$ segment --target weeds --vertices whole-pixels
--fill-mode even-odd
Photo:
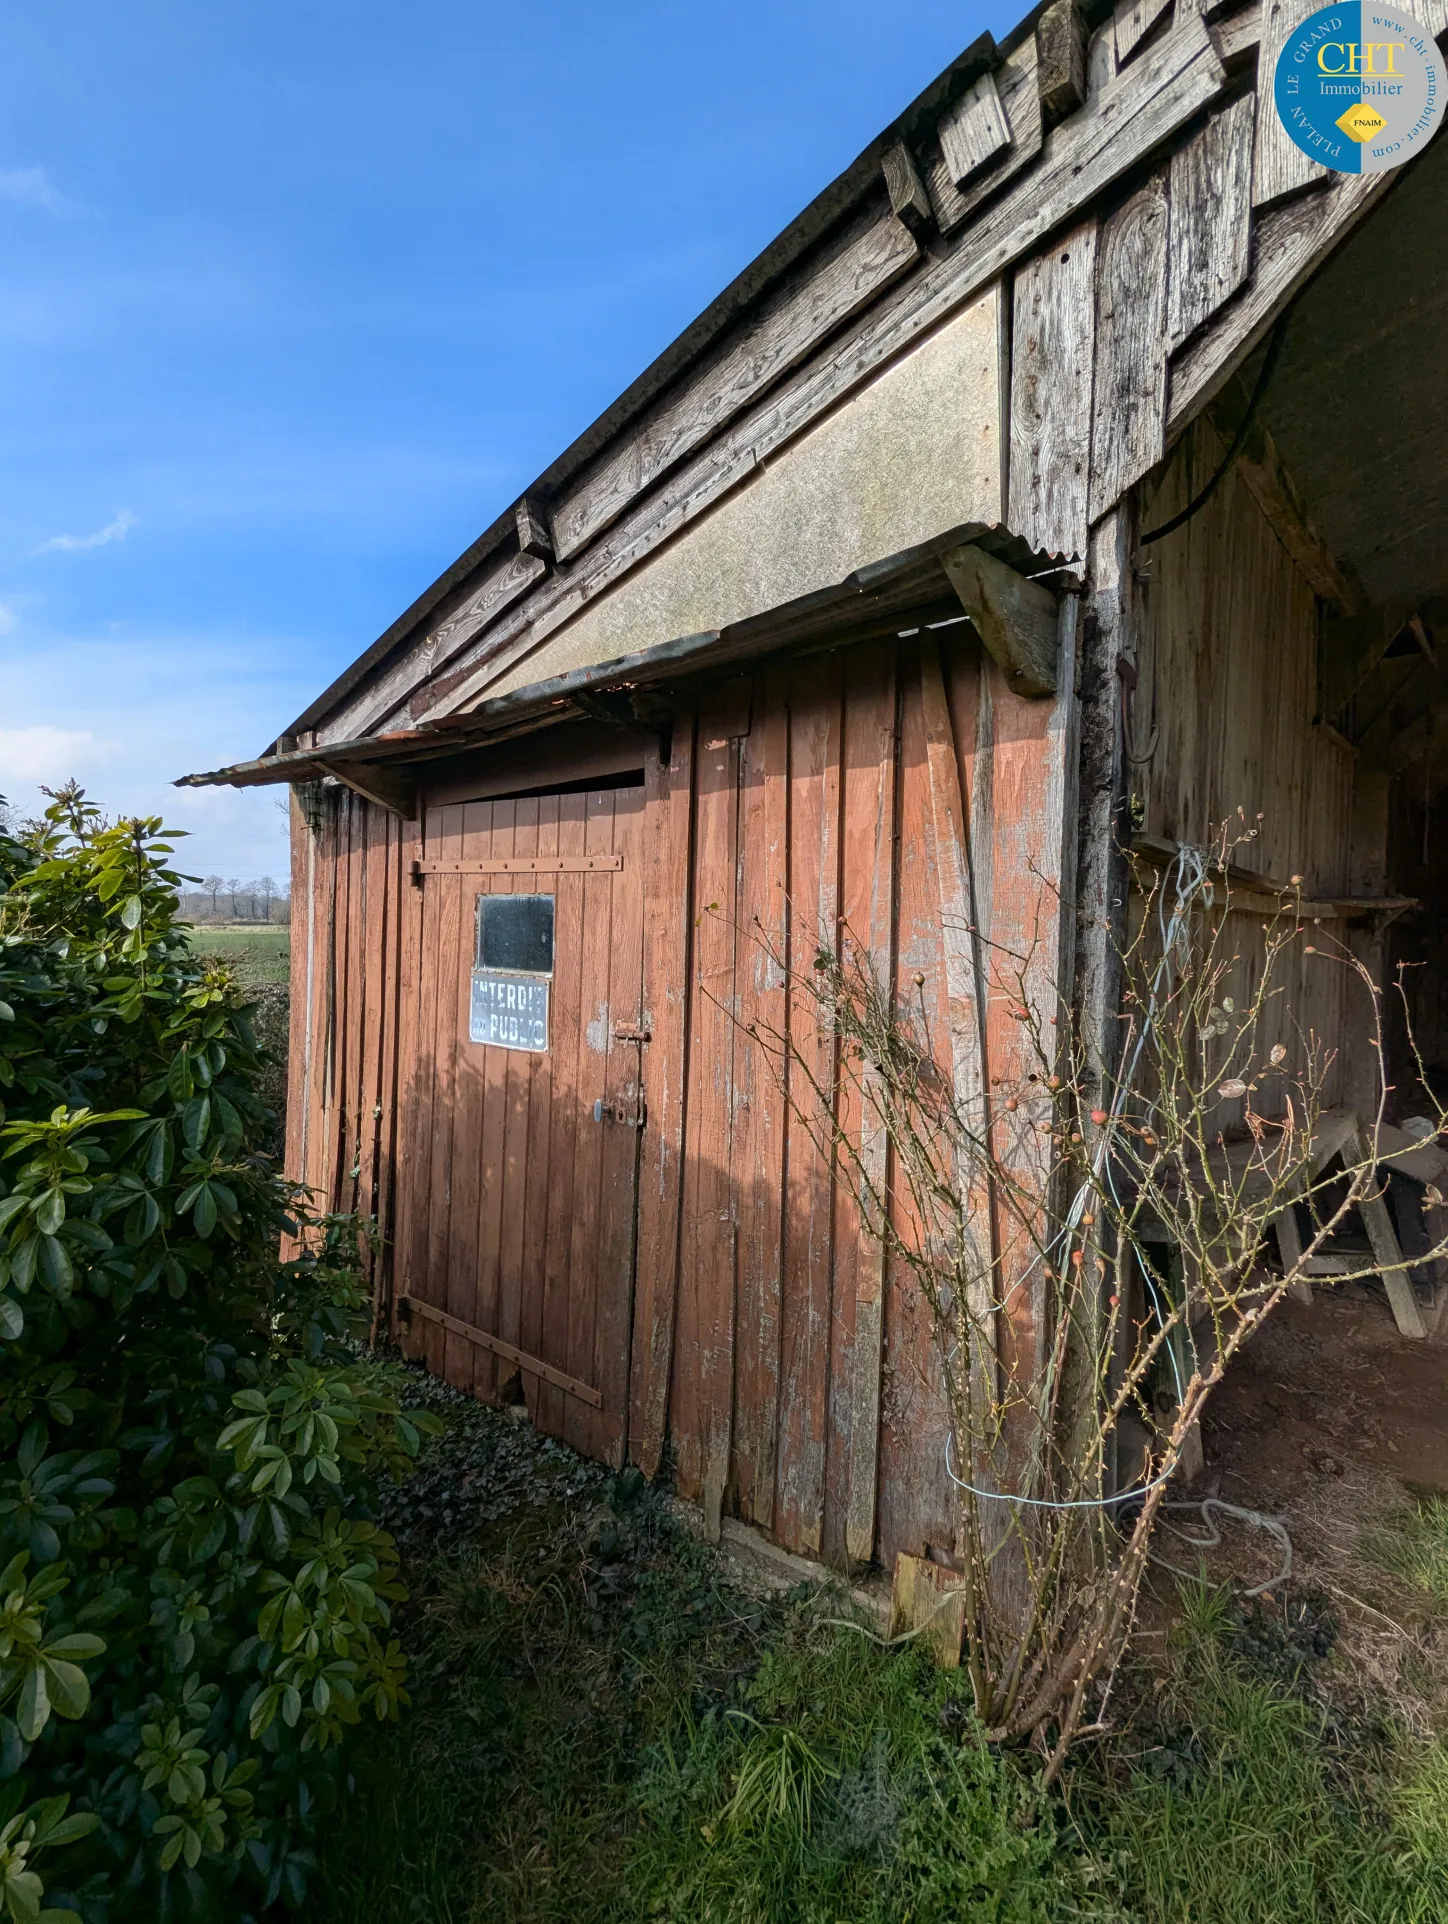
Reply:
[[[1448,1499],[1431,1491],[1419,1496],[1402,1515],[1391,1520],[1390,1526],[1368,1533],[1361,1548],[1368,1559],[1408,1588],[1426,1596],[1438,1609],[1448,1605]]]
[[[962,1673],[939,1672],[915,1645],[886,1650],[868,1635],[822,1621],[848,1606],[808,1588],[767,1604],[735,1590],[658,1492],[583,1462],[519,1424],[428,1384],[422,1394],[454,1416],[389,1522],[405,1546],[415,1599],[401,1632],[413,1656],[414,1712],[376,1739],[325,1854],[315,1924],[482,1924],[684,1924],[1065,1924],[1281,1924],[1428,1924],[1448,1915],[1448,1750],[1347,1718],[1328,1701],[1330,1623],[1318,1599],[1295,1589],[1245,1609],[1203,1582],[1185,1584],[1169,1661],[1120,1680],[1127,1727],[1080,1750],[1056,1793],[1042,1795],[1038,1758],[985,1741]],[[1404,1558],[1445,1512],[1404,1523]]]
[[[1224,1595],[1193,1584],[1183,1590],[1183,1616],[1171,1669],[1150,1692],[1155,1706],[1138,1720],[1139,1747],[1077,1772],[1075,1795],[1082,1834],[1117,1871],[1120,1897],[1129,1914],[1160,1924],[1275,1924],[1286,1918],[1320,1924],[1423,1924],[1448,1914],[1448,1755],[1434,1746],[1412,1747],[1388,1733],[1346,1730],[1314,1692],[1283,1687],[1280,1660],[1292,1639],[1283,1634],[1264,1668],[1253,1645],[1243,1653],[1239,1615]]]
[[[916,1649],[888,1651],[843,1628],[818,1624],[806,1605],[785,1617],[739,1710],[687,1725],[676,1740],[660,1746],[639,1784],[635,1800],[644,1820],[630,1862],[630,1888],[638,1916],[799,1924],[915,1918],[1047,1919],[1071,1880],[1071,1860],[1059,1853],[1053,1823],[1030,1822],[1034,1773],[986,1745],[973,1715],[955,1701],[959,1680],[939,1671]]]

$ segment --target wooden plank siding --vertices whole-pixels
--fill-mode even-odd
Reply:
[[[359,1211],[388,1234],[397,1208],[398,1012],[402,995],[403,901],[406,825],[343,789],[293,798],[291,966],[293,1041],[289,1066],[285,1169],[312,1192],[312,1207]],[[308,826],[305,810],[311,810],[316,829]]]
[[[818,950],[850,944],[915,1007],[927,1006],[947,1054],[944,952],[963,937],[942,904],[984,860],[983,889],[1023,925],[1045,851],[988,821],[1002,753],[1011,803],[1039,816],[1058,704],[1014,697],[961,622],[935,634],[762,662],[738,679],[677,700],[667,759],[651,753],[643,786],[430,806],[411,824],[346,791],[324,791],[314,830],[297,818],[294,965],[300,1024],[290,1148],[334,1204],[388,1212],[391,1287],[451,1318],[415,1317],[407,1340],[435,1372],[483,1399],[496,1401],[518,1366],[460,1331],[472,1328],[600,1393],[600,1410],[523,1365],[516,1370],[534,1423],[595,1456],[657,1469],[668,1444],[679,1492],[703,1505],[711,1529],[728,1512],[759,1522],[790,1548],[846,1566],[954,1542],[939,1357],[912,1279],[887,1262],[850,1185],[838,1180],[799,1073],[787,1091],[763,1038],[789,1033],[819,1090],[840,1090],[835,1044],[799,978]],[[546,1057],[479,1047],[466,1040],[476,894],[549,890],[557,897],[550,1047]],[[618,869],[553,874],[413,872],[413,864],[618,853]],[[852,1088],[840,1119],[881,1179],[888,1151]],[[943,849],[930,763],[944,753],[953,772],[957,827]],[[641,1076],[647,1123],[640,1132],[595,1123],[593,1107],[635,1095]],[[925,691],[955,721],[928,751]],[[585,1283],[593,1272],[634,1276],[633,1293]]]
[[[1057,695],[1016,695],[964,623],[760,662],[671,693],[666,743],[640,745],[640,780],[473,802],[458,772],[412,823],[339,788],[309,789],[294,808],[293,975],[296,1023],[287,1166],[330,1206],[375,1213],[391,1244],[378,1284],[444,1313],[415,1322],[407,1339],[433,1370],[485,1400],[520,1386],[534,1424],[598,1458],[670,1470],[713,1534],[727,1513],[760,1523],[788,1548],[847,1567],[954,1544],[940,1360],[913,1278],[883,1254],[811,1117],[820,1090],[878,1173],[889,1166],[806,985],[812,956],[852,945],[923,1019],[961,1097],[984,1115],[993,1083],[1025,1069],[1014,965],[1042,1003],[1073,973],[1102,1030],[1114,1017],[1109,958],[1092,932],[1111,880],[1099,867],[1130,793],[1147,834],[1192,843],[1240,809],[1253,868],[1323,898],[1349,891],[1353,765],[1336,738],[1313,724],[1320,602],[1237,472],[1180,529],[1145,549],[1137,539],[1191,501],[1223,457],[1221,437],[1199,420],[1165,449],[1169,169],[1161,168],[1103,222],[1073,228],[1018,273],[1014,291],[1018,428],[1011,475],[1041,545],[1087,553],[1094,591],[1081,630],[1090,712],[1077,716],[1074,603],[1065,601]],[[467,1040],[475,897],[480,893],[556,895],[551,1035],[547,1056],[479,1047]],[[1342,972],[1303,957],[1283,1015],[1331,1040],[1343,1033]],[[1002,1343],[1026,1372],[1048,1336],[1032,1293],[1022,1291]],[[1028,1266],[1024,1241],[981,1200],[980,1232],[1016,1272]],[[1261,967],[1260,917],[1240,917],[1241,994]],[[1197,339],[1226,282],[1178,310]],[[1078,830],[1088,904],[1079,956],[1073,926]],[[1118,626],[1108,673],[1092,666],[1110,599]],[[783,1034],[796,1054],[786,1088],[766,1041]],[[1120,325],[1146,277],[1150,326]],[[1026,1458],[1008,1448],[994,1472],[1014,1481]],[[612,1119],[643,1102],[643,1128]]]
[[[329,790],[296,815],[293,966],[299,1025],[288,1162],[334,1204],[391,1211],[393,1288],[454,1320],[417,1319],[410,1340],[434,1370],[493,1400],[517,1374],[534,1423],[596,1457],[671,1473],[714,1532],[726,1513],[759,1522],[788,1548],[844,1567],[954,1546],[941,1361],[913,1277],[885,1258],[820,1138],[815,1089],[880,1172],[888,1161],[804,982],[815,952],[853,945],[921,1018],[963,1097],[985,1111],[993,1081],[1023,1071],[1017,972],[1043,1005],[1072,971],[1079,806],[1074,601],[1063,599],[1058,695],[1017,696],[964,623],[754,664],[742,674],[675,692],[666,743],[642,748],[642,783],[468,803],[453,773],[447,799],[405,824],[355,795]],[[1314,723],[1318,600],[1238,476],[1132,572],[1126,647],[1140,671],[1119,748],[1149,834],[1192,842],[1241,807],[1255,867],[1328,897],[1349,887],[1352,759]],[[480,1048],[466,1040],[475,895],[556,892],[552,1028],[547,1056]],[[1147,529],[1189,501],[1222,457],[1221,440],[1202,422],[1183,437],[1131,513]],[[1307,960],[1287,1003],[1322,1036],[1340,1033],[1341,975]],[[602,858],[600,868],[412,876],[412,863]],[[1001,1336],[1026,1371],[1049,1333],[1028,1290]],[[1026,1245],[981,1199],[981,1233],[1020,1270]],[[767,1038],[785,1033],[798,1055],[785,1088]],[[1244,916],[1240,972],[1247,993],[1261,959]],[[1016,1481],[1026,1457],[1009,1445],[993,1473]],[[643,1096],[641,1131],[606,1119]],[[495,1337],[502,1355],[458,1330]]]
[[[656,1469],[669,1453],[676,1485],[716,1529],[725,1513],[758,1521],[788,1548],[846,1567],[954,1544],[940,1358],[912,1277],[882,1255],[811,1123],[814,1084],[863,1148],[861,1106],[802,980],[816,951],[852,944],[926,1021],[938,1054],[972,1104],[1024,1068],[1012,955],[1043,999],[1070,968],[1076,820],[1074,605],[1063,601],[1061,693],[1045,701],[1016,696],[965,625],[756,663],[744,675],[676,695],[667,747],[646,750],[642,785],[425,807],[421,824],[400,824],[357,796],[329,792],[297,828],[294,971],[308,1070],[296,1074],[288,1156],[342,1206],[393,1196],[394,1287],[548,1365],[555,1379],[520,1371],[533,1421],[595,1456]],[[1352,761],[1314,722],[1318,601],[1241,478],[1230,475],[1199,514],[1158,545],[1133,589],[1132,641],[1139,673],[1122,750],[1148,833],[1193,842],[1239,806],[1254,836],[1251,865],[1326,897],[1348,888]],[[479,1048],[465,1040],[476,893],[557,893],[552,1035],[547,1057]],[[1139,525],[1155,526],[1191,498],[1222,457],[1220,439],[1202,422],[1184,436],[1139,505]],[[429,1319],[412,1338],[431,1366],[479,1396],[497,1398],[515,1365]],[[617,869],[411,877],[411,862],[607,855]],[[1340,975],[1305,960],[1293,1012],[1328,1037],[1340,1030]],[[1002,1339],[1026,1367],[1048,1333],[1025,1292]],[[645,1128],[596,1123],[593,1106],[631,1101],[642,1089]],[[785,1032],[800,1057],[786,1090],[763,1038]],[[984,1210],[981,1229],[997,1247],[1019,1234]],[[1260,963],[1243,916],[1243,991]],[[599,1410],[558,1383],[558,1373],[599,1391]]]
[[[1203,845],[1215,825],[1230,821],[1252,836],[1234,859],[1257,874],[1283,882],[1300,875],[1305,899],[1349,894],[1354,756],[1336,735],[1314,723],[1320,607],[1311,585],[1277,537],[1243,479],[1232,473],[1191,521],[1147,550],[1153,561],[1139,601],[1139,678],[1130,706],[1129,777],[1147,835]],[[1297,977],[1277,1001],[1285,1044],[1294,1042],[1288,1024],[1336,1041],[1343,1033],[1344,971],[1324,958],[1303,955]],[[1143,508],[1144,526],[1157,526],[1184,507],[1219,464],[1225,448],[1208,422],[1200,421],[1184,436]],[[1261,909],[1234,914],[1232,940],[1240,958],[1239,1007],[1261,968]],[[1337,1064],[1326,1094],[1338,1101]]]
[[[1390,188],[1390,178],[1332,177],[1293,150],[1271,108],[1272,60],[1311,0],[1122,0],[1084,16],[1061,0],[983,61],[972,57],[832,188],[827,214],[626,397],[283,739],[284,772],[321,778],[294,793],[288,1171],[328,1207],[376,1217],[378,1312],[439,1375],[488,1402],[521,1395],[534,1425],[597,1458],[669,1475],[717,1537],[725,1515],[756,1522],[788,1548],[845,1568],[955,1548],[941,1356],[909,1266],[887,1259],[815,1109],[821,1094],[877,1182],[889,1186],[890,1153],[810,991],[814,955],[855,953],[926,1027],[936,1059],[1004,1155],[1041,1173],[1043,1147],[994,1093],[1031,1067],[1016,1005],[1070,994],[1096,1076],[1115,1046],[1129,835],[1200,845],[1227,819],[1251,836],[1237,862],[1319,900],[1378,890],[1382,861],[1353,865],[1369,789],[1342,738],[1314,722],[1323,600],[1348,608],[1356,591],[1305,516],[1260,422],[1216,490],[1166,539],[1142,540],[1202,494],[1258,376],[1254,359],[1299,289]],[[969,488],[896,540],[862,530],[848,569],[746,576],[761,556],[815,563],[816,528],[779,513],[715,576],[709,541],[787,462],[809,470],[823,517],[853,526],[869,491],[828,454],[851,421],[893,404],[972,303],[990,298],[993,329],[990,510],[1036,557],[1015,565],[1062,594],[1058,660],[1018,694],[952,603]],[[468,1036],[477,896],[553,894],[555,947],[547,1053],[479,1047]],[[1327,1100],[1356,1100],[1362,1053],[1343,969],[1299,955],[1279,1015],[1337,1053]],[[973,1227],[1011,1275],[1030,1272],[1029,1236],[980,1191]],[[1052,1333],[1031,1290],[1016,1296],[1001,1352],[1027,1376]],[[1262,969],[1261,891],[1232,927],[1240,1008]],[[1031,1472],[1019,1430],[978,1474],[1016,1488]],[[698,603],[669,600],[676,563]],[[877,463],[869,487],[909,487]]]

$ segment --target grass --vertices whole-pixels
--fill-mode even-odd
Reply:
[[[1428,1599],[1438,1609],[1448,1608],[1448,1500],[1435,1492],[1423,1492],[1386,1527],[1369,1534],[1362,1547],[1366,1557],[1406,1587]]]
[[[219,957],[231,963],[237,974],[251,986],[287,984],[289,980],[290,929],[287,925],[257,926],[201,925],[192,925],[190,936],[192,947],[202,956]]]
[[[1078,1819],[1101,1861],[1112,1866],[1127,1913],[1158,1924],[1257,1924],[1288,1917],[1309,1924],[1423,1924],[1448,1916],[1448,1753],[1436,1746],[1411,1744],[1388,1728],[1346,1728],[1308,1678],[1285,1688],[1279,1662],[1263,1668],[1241,1658],[1240,1620],[1221,1594],[1188,1587],[1173,1663],[1125,1743],[1077,1768]]]
[[[276,1116],[276,1124],[262,1146],[280,1157],[285,1140],[290,996],[290,928],[286,925],[246,926],[190,925],[189,940],[197,955],[226,962],[244,993],[254,1004],[253,1022],[258,1040],[267,1057],[256,1091]]]
[[[423,1393],[452,1412],[450,1430],[393,1505],[414,1592],[399,1627],[414,1664],[410,1713],[371,1737],[328,1841],[310,1919],[330,1924],[365,1916],[375,1924],[602,1924],[651,1918],[701,1924],[1043,1924],[1072,1918],[1115,1924],[1422,1924],[1448,1917],[1448,1752],[1382,1725],[1347,1725],[1324,1682],[1331,1625],[1304,1596],[1243,1612],[1204,1588],[1188,1587],[1169,1660],[1127,1681],[1128,1722],[1114,1738],[1081,1750],[1058,1796],[1038,1800],[1033,1760],[983,1743],[954,1675],[936,1670],[913,1645],[893,1650],[836,1623],[848,1606],[806,1588],[767,1604],[741,1594],[635,1471],[616,1479],[506,1417],[429,1386]]]
[[[414,1662],[412,1714],[374,1739],[324,1871],[316,1919],[561,1920],[631,1915],[624,1890],[633,1787],[653,1753],[673,1732],[680,1712],[705,1721],[724,1713],[760,1660],[770,1620],[766,1610],[722,1584],[712,1559],[688,1539],[637,1476],[618,1481],[492,1414],[468,1405],[457,1411],[449,1443],[403,1494],[396,1519],[412,1566],[413,1599],[403,1631]],[[450,1542],[464,1514],[472,1526],[462,1541]]]
[[[823,1623],[806,1604],[784,1615],[740,1704],[709,1720],[683,1714],[635,1784],[627,1882],[634,1916],[681,1920],[798,1920],[798,1924],[883,1924],[889,1919],[986,1918],[1030,1924],[1079,1911],[1087,1890],[1082,1854],[1064,1846],[1054,1812],[1034,1818],[1032,1771],[984,1744],[959,1693],[959,1677],[939,1672],[916,1647],[887,1652],[864,1636]]]

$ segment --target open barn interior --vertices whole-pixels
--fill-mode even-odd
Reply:
[[[1400,1241],[1423,1331],[1405,1330],[1379,1277],[1334,1283],[1332,1268],[1361,1270],[1376,1260],[1371,1227],[1357,1211],[1323,1260],[1321,1280],[1294,1293],[1233,1366],[1207,1418],[1195,1490],[1284,1519],[1304,1573],[1342,1610],[1355,1547],[1400,1483],[1448,1490],[1447,1263],[1410,1261],[1441,1238],[1448,1221],[1433,1200],[1448,1160],[1430,1139],[1448,1099],[1448,462],[1448,356],[1448,257],[1429,238],[1442,235],[1448,198],[1448,143],[1438,142],[1323,268],[1252,358],[1217,425],[1223,440],[1252,407],[1242,457],[1260,499],[1271,493],[1284,542],[1296,546],[1317,577],[1316,727],[1321,757],[1351,760],[1351,808],[1345,872],[1308,876],[1308,887],[1360,906],[1330,928],[1384,985],[1385,1144],[1404,1153],[1383,1175],[1383,1220]],[[1378,1081],[1366,1006],[1343,1008],[1341,1103],[1370,1114]],[[1260,1576],[1276,1557],[1276,1546],[1248,1528],[1225,1553]]]
[[[1429,238],[1442,235],[1448,200],[1448,146],[1438,142],[1329,263],[1289,314],[1283,351],[1258,410],[1314,524],[1357,593],[1356,605],[1328,612],[1322,627],[1319,714],[1356,752],[1361,882],[1411,903],[1387,925],[1381,959],[1386,983],[1402,982],[1402,999],[1391,997],[1387,1056],[1393,1121],[1423,1113],[1418,1056],[1438,1096],[1448,1090],[1448,742],[1448,363],[1437,347],[1448,334],[1448,260]]]

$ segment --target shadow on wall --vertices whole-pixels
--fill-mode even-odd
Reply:
[[[394,1291],[501,1341],[501,1353],[415,1309],[403,1343],[437,1375],[492,1404],[523,1394],[534,1425],[603,1461],[637,1461],[653,1472],[666,1445],[680,1495],[705,1504],[760,1524],[788,1547],[844,1566],[850,1513],[875,1509],[877,1554],[953,1545],[955,1508],[944,1463],[948,1422],[930,1316],[912,1277],[885,1263],[879,1245],[859,1231],[857,1212],[816,1151],[797,1145],[783,1188],[692,1155],[681,1166],[683,1234],[658,1264],[635,1248],[633,1212],[640,1131],[594,1115],[593,1103],[551,1094],[540,1115],[537,1058],[509,1054],[503,1085],[475,1111],[469,1099],[470,1063],[461,1062],[451,1121],[437,1129],[421,1169],[398,1168],[402,1205],[392,1269]],[[465,1142],[476,1147],[476,1179],[460,1181]],[[553,1372],[551,1380],[518,1365],[515,1352]],[[757,1097],[757,1081],[740,1095],[741,1107]]]

